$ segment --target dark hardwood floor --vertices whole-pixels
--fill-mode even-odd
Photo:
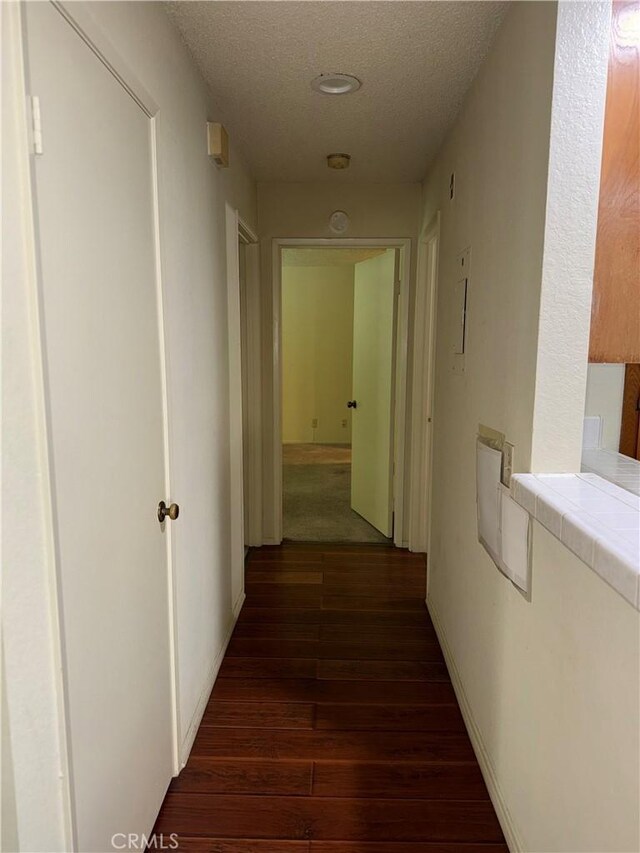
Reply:
[[[424,604],[425,566],[422,557],[382,546],[289,546],[259,549],[250,554],[246,575],[246,598],[186,768],[171,785],[155,827],[155,833],[178,833],[181,851],[192,853],[506,853],[507,848],[466,732],[435,633]]]

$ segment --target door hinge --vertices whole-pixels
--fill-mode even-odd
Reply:
[[[35,155],[39,155],[43,154],[43,142],[41,116],[39,96],[31,96],[32,135],[33,148],[33,152]]]

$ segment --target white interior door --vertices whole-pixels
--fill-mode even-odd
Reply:
[[[353,410],[352,432],[351,504],[353,509],[387,537],[392,537],[393,515],[393,447],[392,410],[393,396],[396,254],[395,250],[388,250],[382,254],[355,264],[353,359],[353,396],[356,406]]]
[[[150,832],[172,773],[172,713],[166,532],[156,518],[156,506],[165,495],[163,412],[155,253],[151,125],[147,115],[59,12],[49,2],[26,5],[29,91],[40,99],[44,153],[35,156],[35,183],[41,269],[45,359],[64,652],[77,848],[83,852],[111,850],[113,833]]]

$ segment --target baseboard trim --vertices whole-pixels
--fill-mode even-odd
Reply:
[[[243,590],[233,606],[234,625],[232,627],[232,631],[238,617],[246,598],[246,594]],[[230,638],[229,636],[227,643]],[[226,652],[226,645],[225,650]]]
[[[215,658],[208,674],[207,679],[188,729],[180,749],[180,769],[184,768],[187,762],[207,705],[212,690],[234,629],[239,614],[245,600],[244,590],[233,606],[231,623],[222,646]]]
[[[525,848],[514,823],[499,785],[494,769],[479,728],[476,723],[458,671],[443,626],[433,602],[427,596],[426,605],[438,637],[453,686],[470,739],[491,799],[511,853],[522,853]]]

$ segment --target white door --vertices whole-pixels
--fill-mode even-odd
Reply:
[[[393,516],[393,439],[392,420],[394,353],[396,250],[388,250],[382,254],[355,264],[353,359],[353,379],[352,442],[351,507],[388,538],[392,536]]]
[[[159,500],[164,498],[163,419],[155,248],[150,119],[59,12],[50,3],[26,3],[29,92],[40,99],[44,152],[34,158],[53,485],[77,848],[82,851],[111,851],[113,833],[150,832],[172,773],[172,711],[166,535],[155,514]]]

